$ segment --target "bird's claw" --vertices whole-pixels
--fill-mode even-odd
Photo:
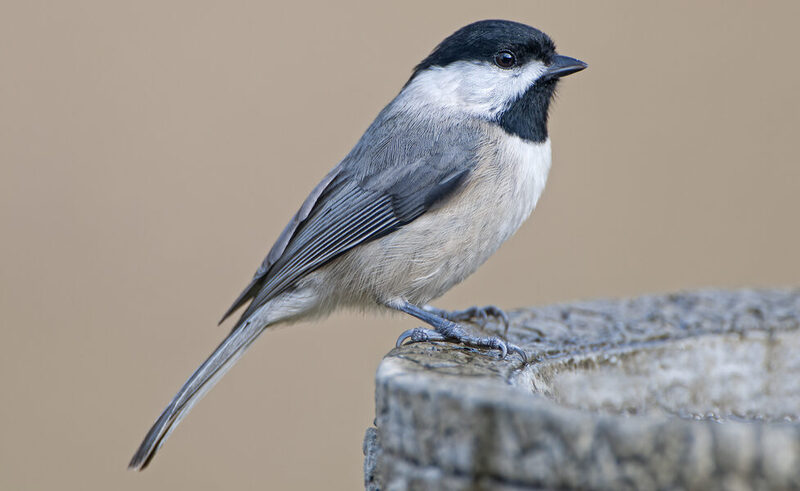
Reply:
[[[527,363],[527,356],[522,348],[512,343],[508,342],[496,337],[490,337],[488,338],[479,338],[476,343],[462,342],[468,346],[487,347],[500,350],[501,359],[505,359],[509,353],[514,353],[518,354],[523,362]]]
[[[474,348],[486,348],[500,350],[500,358],[504,359],[508,356],[509,352],[518,354],[521,358],[523,362],[527,362],[527,356],[522,348],[514,344],[505,341],[497,337],[479,338],[451,336],[446,336],[435,330],[418,327],[404,332],[397,338],[396,347],[400,347],[404,344],[410,344],[419,342],[440,341],[447,341],[459,343]]]
[[[431,341],[445,341],[449,339],[434,330],[419,327],[417,328],[407,330],[399,336],[396,342],[396,347],[401,347],[406,340],[410,340],[409,344],[413,343]]]
[[[494,317],[500,320],[504,326],[505,329],[508,329],[510,323],[508,315],[501,309],[493,305],[487,305],[489,306],[479,307],[473,307],[478,310],[483,322],[482,328],[488,319],[488,315]]]
[[[474,306],[463,310],[457,311],[447,312],[446,318],[454,322],[471,321],[478,321],[477,324],[482,328],[484,328],[490,316],[499,319],[503,324],[506,330],[508,329],[510,322],[506,313],[501,309],[493,305],[488,305],[481,307]]]
[[[519,355],[523,363],[527,363],[528,359],[526,354],[524,350],[520,347],[511,343],[508,343],[507,346],[509,351],[513,353],[515,353]]]

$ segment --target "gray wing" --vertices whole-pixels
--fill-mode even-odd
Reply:
[[[432,135],[419,135],[415,138],[404,138],[415,143],[412,147],[405,148],[402,142],[392,137],[398,132],[388,124],[373,138],[366,138],[315,188],[280,236],[249,285],[226,313],[223,320],[249,300],[253,299],[237,323],[234,330],[269,300],[283,292],[302,276],[320,267],[356,246],[383,236],[412,221],[454,193],[476,165],[475,148],[479,135],[468,131],[456,131],[458,139],[448,132]],[[365,140],[372,142],[369,146],[364,145]],[[473,138],[464,138],[465,133]]]
[[[257,294],[262,280],[271,267],[283,253],[298,228],[308,217],[323,192],[339,173],[341,166],[337,166],[316,186],[283,230],[258,269],[250,283],[237,298],[219,321],[220,325],[233,313]]]

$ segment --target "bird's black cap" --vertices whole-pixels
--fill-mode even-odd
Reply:
[[[587,64],[579,60],[557,54],[555,44],[547,34],[528,25],[506,20],[483,20],[468,25],[458,30],[444,40],[416,67],[406,85],[410,84],[419,73],[431,67],[445,67],[457,61],[497,62],[497,56],[504,51],[510,52],[515,63],[521,66],[534,60],[543,63],[547,68],[539,79],[495,116],[493,121],[509,133],[529,141],[544,142],[548,136],[547,127],[548,111],[559,78],[585,69]]]
[[[457,61],[492,61],[497,53],[503,50],[508,50],[514,53],[521,64],[533,59],[549,64],[555,54],[555,45],[548,35],[537,29],[521,23],[504,20],[483,20],[468,25],[458,30],[441,42],[428,57],[415,67],[411,80],[419,72],[433,66],[446,66]]]

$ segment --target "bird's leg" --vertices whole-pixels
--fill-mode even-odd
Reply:
[[[509,351],[520,355],[524,362],[528,359],[520,346],[512,344],[495,337],[478,337],[470,335],[458,324],[446,318],[435,313],[404,301],[398,301],[387,304],[388,307],[407,313],[431,325],[434,329],[416,328],[405,331],[398,339],[396,345],[400,346],[407,340],[413,343],[427,341],[448,341],[457,342],[471,347],[496,349],[500,351],[502,359],[506,356]]]
[[[424,305],[423,309],[433,314],[455,322],[468,322],[473,321],[483,329],[485,327],[489,316],[494,317],[500,320],[504,326],[506,332],[509,326],[509,319],[506,313],[498,307],[491,305],[480,307],[474,306],[463,310],[449,311],[437,308],[430,305]]]

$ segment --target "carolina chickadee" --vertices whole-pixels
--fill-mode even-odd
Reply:
[[[426,305],[474,272],[501,244],[513,234],[532,211],[543,191],[552,159],[547,127],[548,109],[559,78],[586,68],[585,62],[557,54],[554,43],[545,33],[521,23],[488,19],[461,28],[438,45],[416,68],[400,92],[379,114],[352,150],[313,190],[278,238],[249,284],[221,319],[250,302],[226,339],[190,377],[152,427],[128,466],[143,470],[177,424],[268,326],[326,315],[338,307],[389,309],[405,312],[429,324],[433,329],[414,328],[402,334],[397,342],[450,341],[473,347],[497,349],[503,357],[509,351],[525,356],[521,348],[495,337],[482,338],[470,335],[456,322],[493,314],[508,322],[500,310],[492,307],[450,313]]]

